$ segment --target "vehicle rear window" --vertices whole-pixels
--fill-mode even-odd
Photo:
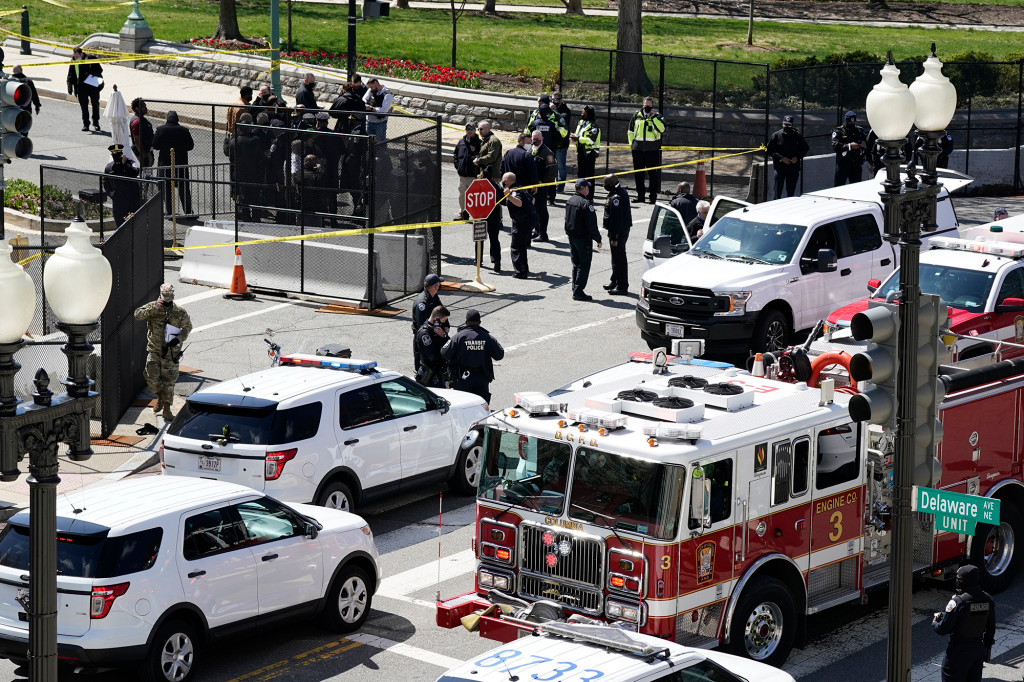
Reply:
[[[57,569],[59,575],[87,578],[111,578],[139,572],[150,568],[156,560],[162,538],[162,528],[153,528],[122,536],[108,537],[109,528],[96,533],[82,534],[57,531]],[[0,534],[0,565],[20,570],[27,570],[29,566],[29,528],[25,525],[10,523]]]
[[[316,435],[321,420],[322,404],[317,402],[285,409],[260,409],[218,406],[187,401],[167,431],[170,435],[199,440],[210,440],[212,436],[228,434],[231,442],[252,445],[279,445],[309,439]]]

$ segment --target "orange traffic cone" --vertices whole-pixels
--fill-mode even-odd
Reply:
[[[248,291],[242,261],[240,248],[236,246],[232,278],[229,293],[224,294],[224,298],[239,300],[249,300],[254,298],[254,294]]]
[[[705,167],[703,159],[703,152],[698,150],[698,162],[696,165],[695,179],[693,191],[695,196],[702,199],[707,196],[707,191]]]

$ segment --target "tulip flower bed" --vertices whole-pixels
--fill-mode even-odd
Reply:
[[[440,65],[429,65],[404,59],[396,59],[358,55],[357,62],[359,71],[389,77],[458,87],[479,88],[481,72],[464,70]],[[347,66],[347,54],[318,50],[281,51],[281,59],[301,63],[312,64],[343,69]],[[217,40],[192,38],[191,44],[221,50],[244,50],[245,46],[232,42]],[[259,54],[268,54],[265,50]]]

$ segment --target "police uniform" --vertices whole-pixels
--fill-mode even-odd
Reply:
[[[538,224],[538,217],[534,204],[534,196],[517,184],[511,188],[508,196],[518,198],[521,202],[521,206],[516,206],[510,201],[506,201],[512,225],[510,230],[511,242],[510,254],[515,277],[521,279],[527,278],[529,274],[528,255],[532,233]]]
[[[452,379],[452,388],[476,394],[489,404],[490,400],[489,384],[494,378],[492,361],[501,360],[504,356],[504,348],[479,323],[479,313],[470,309],[467,313],[467,324],[461,326],[455,335],[442,347],[441,354],[449,364],[449,373]],[[474,313],[477,323],[470,322]]]
[[[565,119],[558,113],[549,107],[550,100],[546,94],[539,99],[541,106],[534,112],[529,124],[524,128],[525,133],[531,134],[536,130],[542,133],[545,145],[551,150],[559,149],[568,135]],[[553,205],[557,192],[556,185],[548,188],[542,188],[539,192],[547,202]],[[557,159],[555,171],[557,178]]]
[[[141,189],[138,183],[131,180],[119,180],[111,178],[104,178],[103,183],[104,192],[112,198],[112,210],[116,226],[119,227],[124,223],[128,216],[138,210],[141,205]],[[104,173],[109,176],[134,179],[139,177],[139,170],[130,159],[123,156],[123,145],[116,144],[108,147],[112,157],[112,161],[105,166]]]
[[[419,361],[417,367],[417,380],[425,386],[443,388],[446,374],[445,367],[446,363],[441,354],[441,349],[448,340],[447,332],[441,323],[428,320],[417,329],[414,342],[418,353]],[[440,329],[445,333],[439,336],[435,330]]]
[[[585,288],[588,282],[593,253],[592,242],[601,243],[601,238],[598,228],[594,205],[577,192],[566,202],[565,221],[565,231],[569,238],[572,267],[572,288],[573,298],[579,300],[588,300]],[[585,181],[577,180],[577,188],[580,189],[580,183]]]
[[[419,345],[416,339],[420,328],[429,318],[434,308],[442,304],[439,296],[430,294],[426,288],[444,280],[431,273],[424,281],[424,290],[420,292],[414,302],[412,309],[412,329],[414,336],[414,367],[418,370],[420,364]],[[436,281],[430,278],[437,277]]]
[[[160,297],[158,301],[145,304],[137,309],[134,314],[136,320],[145,321],[147,325],[147,355],[144,372],[146,382],[151,391],[158,397],[154,412],[159,412],[162,407],[165,420],[172,419],[171,407],[173,400],[173,389],[178,376],[178,367],[183,351],[183,346],[192,328],[192,324],[188,313],[179,306],[173,304],[174,291],[172,285],[163,285],[160,289]],[[170,327],[179,329],[176,333]]]
[[[660,191],[660,170],[640,170],[644,169],[653,169],[661,165],[662,135],[665,129],[665,123],[663,117],[653,112],[645,112],[642,107],[634,116],[627,134],[628,141],[630,145],[634,169],[638,171],[635,175],[636,181],[637,201],[642,203],[645,192],[645,176],[649,183],[649,203],[655,203],[657,195]]]
[[[838,186],[848,183],[860,182],[862,178],[862,167],[865,159],[867,138],[866,134],[862,128],[856,125],[856,113],[848,110],[844,117],[844,125],[838,127],[833,130],[831,138],[833,151],[836,156],[836,166],[833,185]],[[851,148],[851,144],[857,144],[861,146],[855,149]]]
[[[783,127],[772,134],[767,142],[767,152],[771,156],[775,175],[775,199],[781,198],[784,189],[787,197],[795,196],[796,187],[800,172],[802,160],[809,151],[809,145],[801,134],[793,125],[793,116],[785,116]],[[787,163],[783,160],[796,159],[793,163]]]
[[[581,118],[574,133],[577,139],[576,145],[578,174],[579,177],[591,177],[595,175],[595,167],[599,152],[601,137],[601,131],[593,120]]]
[[[956,579],[958,593],[951,598],[943,612],[936,613],[933,622],[933,630],[940,635],[951,635],[942,666],[942,682],[981,682],[983,663],[988,661],[995,634],[995,607],[993,599],[979,586],[979,569],[971,564],[958,569]]]
[[[547,144],[543,144],[539,147],[531,147],[531,153],[535,162],[540,183],[555,182],[557,175],[557,162],[555,154]],[[549,214],[547,204],[543,197],[547,189],[555,190],[553,185],[549,188],[541,188],[535,196],[536,200],[534,205],[538,218],[538,224],[533,233],[532,238],[544,242],[548,241],[547,231],[549,220]],[[554,193],[551,193],[550,202],[554,202]]]
[[[628,194],[621,184],[616,184],[609,192],[606,202],[603,218],[604,227],[607,231],[611,253],[612,274],[609,289],[613,293],[625,293],[628,289],[628,265],[626,253],[626,243],[632,223],[631,208]]]

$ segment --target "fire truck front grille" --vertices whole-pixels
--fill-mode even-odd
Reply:
[[[600,538],[592,537],[582,537],[574,534],[558,531],[550,527],[533,525],[524,522],[520,525],[521,533],[520,567],[522,571],[538,575],[600,589],[603,585],[604,545]],[[551,544],[545,545],[544,540],[545,534],[550,534]]]
[[[520,577],[520,595],[529,598],[550,600],[563,604],[571,609],[599,616],[602,612],[602,597],[599,591],[586,589],[523,573]]]
[[[700,646],[707,646],[711,642],[717,642],[719,623],[721,619],[724,602],[717,602],[693,611],[686,611],[678,615],[676,619],[676,642],[682,645],[695,647]],[[696,620],[693,618],[696,611]]]

